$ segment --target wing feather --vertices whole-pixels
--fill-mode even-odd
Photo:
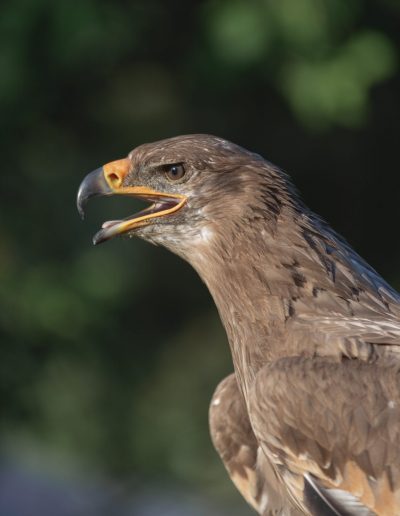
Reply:
[[[314,479],[313,488],[326,498],[338,511],[341,505],[349,510],[348,514],[358,515],[363,507],[379,515],[392,516],[400,512],[400,365],[369,364],[358,360],[347,360],[339,362],[325,358],[287,357],[267,365],[257,375],[249,396],[249,414],[255,434],[267,456],[274,462],[293,499],[301,506],[306,513],[310,511],[305,493],[306,479]]]
[[[209,416],[212,441],[226,468],[233,482],[246,501],[260,514],[267,516],[300,516],[300,512],[292,506],[287,496],[286,489],[279,479],[271,464],[260,447],[252,430],[244,400],[238,388],[235,375],[233,374],[225,378],[218,386],[211,401]]]

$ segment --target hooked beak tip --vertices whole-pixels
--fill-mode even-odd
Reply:
[[[85,203],[81,202],[80,203],[78,198],[77,203],[77,207],[78,213],[82,221],[83,220],[85,219],[85,212],[84,207],[85,209]]]
[[[104,171],[103,166],[87,175],[82,182],[79,188],[77,196],[77,205],[78,213],[83,220],[85,216],[85,208],[88,200],[93,197],[112,194],[113,192],[106,180],[104,175]]]
[[[101,235],[101,231],[99,231],[99,232],[95,234],[92,240],[93,245],[96,246],[104,242],[105,240]]]

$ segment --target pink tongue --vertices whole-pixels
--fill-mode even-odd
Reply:
[[[102,228],[105,229],[114,225],[120,222],[120,220],[115,220],[111,221],[107,221],[102,224]]]

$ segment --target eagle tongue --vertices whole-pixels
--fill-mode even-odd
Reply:
[[[121,220],[110,220],[112,221],[107,221],[102,224],[102,229],[105,229],[121,222]]]

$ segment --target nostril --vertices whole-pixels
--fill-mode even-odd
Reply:
[[[130,159],[123,159],[108,163],[103,166],[103,170],[104,176],[110,188],[114,189],[118,189],[122,187],[123,182],[129,171],[130,163]]]
[[[113,172],[108,174],[108,179],[111,184],[115,187],[120,185],[121,181],[120,177],[115,173]]]

